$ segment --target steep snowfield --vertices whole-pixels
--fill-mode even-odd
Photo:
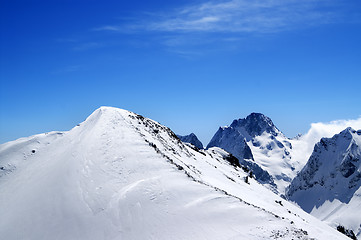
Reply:
[[[287,190],[287,195],[289,199],[296,202],[307,212],[312,212],[312,214],[334,226],[341,225],[353,230],[359,237],[361,232],[361,220],[360,215],[361,199],[360,195],[361,187],[361,131],[356,131],[351,128],[348,128],[331,138],[322,138],[320,142],[315,145],[313,153],[305,166],[293,181]]]
[[[261,136],[256,136],[251,140],[249,145],[251,149],[256,163],[259,165],[272,176],[273,180],[277,187],[276,192],[282,194],[284,193],[285,189],[290,183],[292,179],[296,174],[297,163],[296,165],[291,156],[292,146],[288,139],[281,133],[276,136],[264,132]]]
[[[21,139],[0,145],[0,237],[6,239],[166,239],[308,239],[347,239],[345,236],[274,194],[249,177],[249,185],[244,180],[246,174],[241,169],[231,166],[227,161],[228,153],[218,148],[211,148],[207,151],[194,149],[184,144],[167,128],[151,120],[124,110],[107,107],[102,107],[94,112],[87,120],[68,132],[43,134]]]
[[[354,194],[349,203],[343,203],[337,199],[335,199],[331,202],[328,200],[322,205],[318,208],[314,207],[310,214],[327,223],[334,228],[340,225],[352,230],[360,240],[361,234],[361,222],[360,218],[361,200],[361,188],[359,188]]]

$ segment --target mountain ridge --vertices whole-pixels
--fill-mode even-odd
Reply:
[[[344,239],[344,236],[271,192],[251,178],[246,182],[247,173],[232,165],[225,158],[230,155],[222,149],[195,150],[182,143],[170,129],[154,121],[128,111],[109,108],[102,108],[97,110],[78,126],[58,136],[46,134],[26,139],[31,142],[24,144],[24,140],[16,141],[0,146],[0,164],[8,165],[17,162],[15,169],[0,178],[0,208],[3,209],[0,219],[0,234],[8,239],[49,239],[55,236],[61,239],[144,239],[150,237],[156,239],[219,239],[240,238],[257,239],[311,237],[319,239]],[[3,154],[8,147],[13,147],[12,153]]]
[[[315,145],[314,150],[308,161],[304,167],[293,180],[286,192],[288,199],[295,202],[307,212],[310,212],[321,219],[327,220],[331,226],[338,223],[353,230],[359,237],[361,232],[361,221],[357,221],[358,217],[350,218],[356,213],[352,213],[361,205],[361,198],[359,193],[361,189],[361,130],[357,131],[349,127],[330,138],[323,138]]]

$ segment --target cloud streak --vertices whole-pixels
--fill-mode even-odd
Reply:
[[[216,2],[211,1],[201,4],[186,7],[180,10],[160,21],[151,23],[147,28],[151,30],[166,31],[193,31],[216,32],[254,32],[263,33],[284,31],[296,27],[324,24],[330,22],[333,17],[333,13],[324,9],[331,6],[330,1],[323,1],[305,0],[301,1],[289,0],[264,0],[260,1],[240,0],[230,0],[232,1]]]
[[[73,48],[74,51],[87,51],[87,50],[99,48],[104,46],[104,44],[103,43],[93,42],[85,42],[87,43],[82,43],[74,47]]]
[[[297,28],[330,23],[335,19],[336,5],[337,0],[301,0],[227,0],[225,1],[207,1],[200,4],[190,5],[175,10],[168,14],[160,14],[154,19],[156,15],[150,14],[151,18],[144,22],[127,26],[133,29],[163,32],[218,32],[241,33],[267,33],[278,32]],[[124,27],[107,25],[103,27],[97,28],[97,30],[114,31],[118,31]]]
[[[296,30],[343,21],[345,4],[338,0],[225,0],[201,0],[196,4],[184,5],[178,8],[172,9],[163,9],[164,12],[138,13],[136,17],[122,19],[120,23],[116,24],[109,24],[95,27],[91,31],[125,34],[129,35],[146,36],[146,41],[162,45],[171,50],[172,53],[181,52],[197,52],[197,54],[185,54],[191,58],[201,55],[206,52],[222,49],[222,50],[232,51],[245,46],[243,43],[250,37],[256,37]],[[216,48],[208,46],[215,46],[220,43],[224,43]],[[178,55],[184,57],[183,53]]]

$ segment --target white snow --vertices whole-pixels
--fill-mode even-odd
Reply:
[[[274,181],[277,186],[276,192],[283,194],[286,188],[290,183],[292,179],[296,174],[295,170],[297,166],[293,160],[290,155],[291,149],[289,144],[289,140],[282,134],[280,134],[272,139],[268,133],[264,132],[261,136],[257,136],[252,140],[258,142],[259,146],[254,146],[251,141],[248,142],[254,157],[255,162],[259,165],[271,175],[274,179]],[[281,147],[276,144],[276,140],[284,145]]]
[[[284,200],[250,178],[248,185],[244,180],[247,174],[222,159],[228,154],[219,148],[197,151],[179,141],[169,129],[153,121],[124,110],[102,106],[82,123],[68,132],[43,134],[21,139],[0,145],[0,236],[4,239],[165,239],[309,239],[347,239],[344,235]]]
[[[349,203],[343,203],[335,198],[332,202],[327,201],[318,208],[314,207],[310,214],[334,227],[341,225],[345,226],[350,229],[353,229],[355,234],[359,237],[361,236],[361,224],[360,220],[361,198],[361,187],[355,193]]]

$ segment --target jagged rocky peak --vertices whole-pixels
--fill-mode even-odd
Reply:
[[[202,143],[197,137],[194,133],[191,133],[191,134],[183,136],[179,135],[176,136],[183,142],[190,143],[194,145],[196,147],[200,149],[203,149],[203,145]]]
[[[254,156],[250,147],[251,142],[247,142],[254,138],[250,135],[256,132],[264,132],[260,129],[270,129],[261,121],[257,121],[260,119],[265,119],[266,122],[272,122],[268,118],[261,114],[251,114],[248,118],[242,119],[234,120],[230,126],[224,127],[220,127],[211,140],[207,147],[208,148],[214,147],[218,147],[223,149],[232,154],[237,158],[238,158],[241,164],[246,166],[255,174],[256,178],[259,182],[269,184],[274,186],[274,182],[272,176],[270,176],[268,172],[263,169],[254,161]],[[255,125],[255,132],[251,129]],[[252,123],[252,121],[256,121],[256,123]]]
[[[296,164],[291,160],[292,145],[290,141],[274,124],[270,118],[260,113],[252,113],[246,117],[234,120],[230,126],[220,127],[206,148],[215,146],[222,148],[231,153],[239,159],[243,165],[247,166],[255,173],[256,177],[259,182],[268,184],[272,190],[283,194],[285,189],[296,174]]]
[[[309,212],[315,207],[319,207],[326,201],[333,201],[335,198],[344,203],[348,203],[355,192],[361,187],[361,130],[357,131],[351,128],[348,128],[330,138],[323,138],[315,145],[314,150],[306,165],[300,172],[292,182],[287,191],[287,195],[291,200],[295,201],[305,210]]]
[[[248,134],[244,134],[247,139],[262,135],[265,131],[266,132],[273,135],[273,136],[277,136],[280,134],[282,134],[280,130],[276,127],[270,118],[261,113],[251,113],[251,114],[246,117],[246,118],[235,120],[232,122],[231,127],[238,129],[243,128],[242,130],[243,130]]]
[[[350,127],[347,128],[341,132],[340,133],[340,134],[334,136],[337,137],[342,137],[346,138],[350,140],[354,138],[355,136],[356,138],[356,135],[360,136],[361,134],[361,130],[359,130],[357,131]]]

